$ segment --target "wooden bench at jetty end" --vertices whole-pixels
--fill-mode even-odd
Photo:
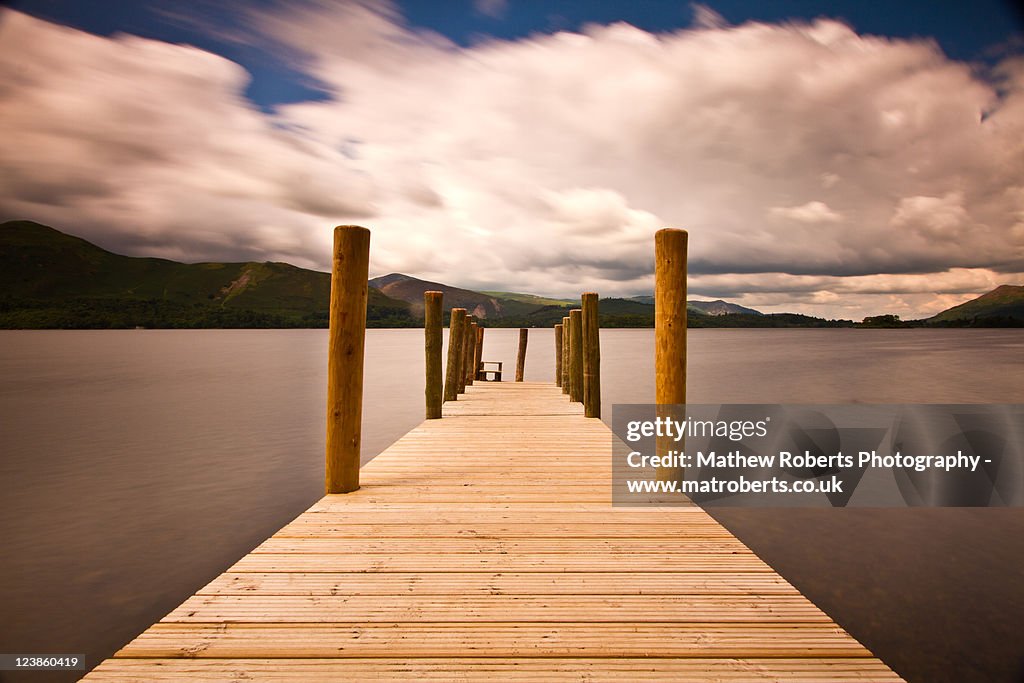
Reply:
[[[481,361],[478,370],[476,379],[480,381],[502,381],[502,369],[503,363],[499,361]],[[493,365],[497,366],[497,369],[487,370],[486,365]],[[488,377],[489,373],[493,377]]]

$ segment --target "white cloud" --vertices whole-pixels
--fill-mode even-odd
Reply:
[[[772,207],[769,211],[770,215],[781,218],[808,224],[829,223],[834,223],[842,221],[842,216],[830,208],[824,202],[814,200],[800,206],[788,207]]]
[[[891,227],[918,232],[924,236],[940,239],[955,239],[961,231],[970,225],[970,217],[963,205],[963,195],[959,192],[952,192],[942,197],[916,196],[901,199],[890,222]]]
[[[652,232],[665,225],[689,228],[694,291],[724,282],[739,302],[856,318],[896,299],[926,309],[960,271],[984,274],[972,280],[978,292],[1024,273],[1024,62],[1008,61],[998,70],[1000,93],[963,64],[949,61],[933,43],[862,36],[837,21],[702,28],[655,36],[625,23],[460,48],[438,35],[408,28],[392,4],[308,2],[246,19],[334,94],[332,100],[291,105],[270,116],[257,110],[241,96],[247,76],[236,64],[196,49],[129,37],[99,38],[6,11],[0,29],[1,211],[9,216],[36,218],[124,250],[189,259],[261,258],[327,267],[331,225],[358,221],[373,229],[373,271],[402,271],[455,284],[564,295],[592,289],[607,295],[640,293],[651,288]],[[881,294],[856,290],[862,278],[873,278]]]
[[[314,266],[324,263],[318,253],[327,243],[320,226],[335,219],[364,219],[376,212],[377,183],[348,164],[341,154],[315,141],[300,139],[278,128],[240,95],[249,77],[237,64],[198,49],[126,36],[103,38],[59,27],[8,10],[4,16],[0,41],[0,126],[4,143],[0,205],[9,217],[34,217],[121,250],[192,260],[227,258],[278,259]]]

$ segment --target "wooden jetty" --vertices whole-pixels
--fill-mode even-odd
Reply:
[[[444,403],[444,419],[425,421],[362,468],[360,490],[324,498],[92,672],[86,680],[139,679],[442,680],[896,681],[900,679],[700,508],[624,508],[611,506],[611,432],[601,421],[584,418],[582,405],[570,402],[553,383],[476,383],[456,402]]]
[[[86,680],[533,681],[897,681],[901,679],[699,507],[612,507],[612,433],[602,421],[584,416],[599,409],[599,396],[591,396],[587,407],[573,400],[555,383],[479,381],[443,403],[441,419],[430,413],[441,395],[440,386],[427,387],[427,419],[351,476],[342,466],[344,493],[330,493],[86,676]],[[577,393],[587,376],[577,355],[561,348],[574,367],[559,377]],[[440,377],[440,345],[427,329],[428,376]],[[576,316],[565,343],[588,337]],[[458,350],[448,357],[451,364],[481,356]],[[451,327],[466,327],[462,313]]]

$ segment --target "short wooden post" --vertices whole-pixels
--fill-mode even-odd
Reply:
[[[460,335],[461,339],[460,354],[458,361],[458,394],[465,393],[466,383],[466,353],[468,349],[469,341],[469,333],[471,325],[472,316],[467,314],[463,319],[461,324]]]
[[[475,374],[476,344],[477,344],[477,331],[479,327],[477,322],[474,318],[470,324],[468,331],[467,343],[465,347],[466,351],[465,374],[467,386],[472,386],[474,382]]]
[[[438,291],[426,291],[424,295],[425,364],[425,419],[437,419],[442,417],[442,400],[443,386],[442,357],[443,335],[442,331],[443,301],[443,293]]]
[[[515,382],[524,382],[524,374],[528,337],[528,329],[524,328],[520,328],[519,335]]]
[[[463,308],[453,308],[450,312],[449,341],[445,382],[444,389],[444,401],[457,401],[459,385],[459,370],[460,364],[459,360],[462,354],[461,337],[461,330],[467,310]]]
[[[363,374],[368,286],[368,273],[370,230],[356,226],[339,226],[334,229],[334,240],[329,317],[327,409],[325,487],[327,494],[352,492],[359,488]]]
[[[563,333],[562,340],[562,364],[561,362],[562,374],[561,385],[563,394],[569,395],[571,382],[570,377],[570,356],[569,352],[570,344],[570,335],[571,329],[569,316],[565,316],[562,320]]]
[[[476,351],[474,362],[474,374],[478,373],[480,369],[482,361],[482,352],[484,336],[484,329],[482,326],[478,326],[476,332],[477,336]]]
[[[560,323],[554,325],[555,360],[555,385],[561,387],[562,385],[562,362],[563,352],[562,348],[563,344],[563,325]]]
[[[655,378],[656,402],[659,406],[659,417],[672,414],[670,409],[660,407],[686,403],[687,319],[687,255],[688,233],[683,229],[662,229],[655,234]],[[679,468],[657,468],[656,477],[660,480],[674,480],[682,476]],[[660,442],[657,450],[663,450]]]
[[[570,314],[570,399],[575,402],[581,402],[583,398],[583,356],[582,309],[571,309]]]
[[[599,316],[599,298],[597,293],[590,292],[582,294],[582,333],[583,361],[583,400],[585,412],[585,417],[600,418],[601,414],[600,357]]]

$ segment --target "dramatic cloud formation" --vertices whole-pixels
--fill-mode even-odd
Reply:
[[[857,318],[886,311],[912,317],[936,311],[1005,282],[1021,282],[1024,269],[1024,61],[1005,61],[988,83],[964,64],[947,60],[933,43],[860,36],[842,23],[728,26],[707,7],[697,6],[698,24],[691,30],[657,36],[623,24],[459,48],[437,34],[410,30],[389,4],[308,2],[294,8],[245,15],[250,38],[278,51],[329,89],[331,100],[294,104],[264,115],[242,96],[247,74],[240,67],[208,52],[126,36],[100,38],[5,11],[0,29],[1,214],[42,220],[123,251],[187,259],[271,259],[327,269],[330,225],[354,221],[374,228],[372,269],[378,274],[395,270],[465,286],[564,295],[592,288],[607,296],[652,290],[652,233],[664,224],[690,229],[692,291],[761,308]]]

